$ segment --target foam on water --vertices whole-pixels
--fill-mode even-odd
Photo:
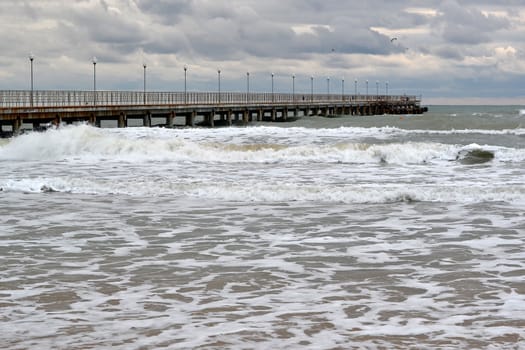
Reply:
[[[459,145],[430,142],[362,142],[349,140],[354,130],[350,128],[333,129],[277,128],[271,127],[181,130],[151,129],[144,128],[120,130],[99,129],[83,125],[20,136],[0,148],[0,161],[10,164],[0,176],[0,189],[5,192],[11,191],[37,193],[58,192],[95,195],[166,196],[249,202],[285,202],[289,201],[359,203],[388,203],[405,201],[454,202],[467,203],[489,201],[520,202],[524,197],[523,179],[509,182],[514,173],[506,164],[522,163],[525,159],[524,150],[497,146],[473,144]],[[388,134],[400,131],[389,128],[385,130],[358,130],[356,139]],[[472,172],[468,166],[483,163],[485,167]],[[491,155],[479,159],[478,155]]]
[[[375,163],[379,161],[397,164],[417,163],[455,159],[462,146],[415,142],[374,144],[351,141],[366,138],[386,138],[395,133],[419,133],[423,131],[409,131],[392,128],[368,129],[343,128],[339,129],[272,128],[266,127],[240,129],[202,130],[190,131],[186,130],[148,129],[104,130],[83,125],[52,130],[44,133],[32,133],[15,138],[8,144],[0,148],[0,160],[68,160],[83,159],[87,160],[112,159],[124,161],[136,161],[159,160],[205,162],[261,162],[265,163],[278,162],[322,162]],[[522,162],[525,158],[521,149],[491,148],[506,154],[505,160],[514,159]]]
[[[3,261],[0,270],[0,349],[16,350],[33,348],[84,349],[155,349],[159,348],[204,349],[304,349],[364,348],[373,349],[517,349],[524,346],[525,197],[524,156],[521,130],[477,130],[475,122],[471,131],[406,130],[393,127],[359,128],[258,127],[211,129],[98,129],[83,125],[24,135],[0,144],[0,255]],[[462,163],[464,157],[482,158],[483,162]]]
[[[209,199],[233,202],[286,202],[290,201],[344,203],[388,203],[422,201],[431,202],[474,203],[500,201],[519,203],[525,203],[525,187],[521,184],[493,183],[489,185],[468,182],[455,184],[399,184],[393,183],[380,185],[374,184],[307,184],[287,183],[275,184],[258,181],[246,181],[236,184],[226,181],[216,181],[212,182],[193,180],[180,180],[176,182],[141,179],[124,183],[117,181],[103,181],[59,178],[53,179],[40,178],[0,182],[0,188],[5,192],[13,191],[28,193],[62,192],[76,194],[109,195],[125,195],[135,197],[153,197],[157,196],[199,198],[205,200]]]
[[[125,198],[86,198],[78,204],[59,195],[46,198],[39,218],[24,209],[40,205],[42,196],[10,194],[10,202],[23,212],[14,220],[1,222],[0,247],[5,261],[1,271],[3,316],[0,322],[2,348],[134,349],[151,348],[306,348],[327,349],[338,348],[480,348],[517,349],[525,341],[522,323],[525,301],[522,277],[525,258],[524,215],[517,210],[509,216],[498,213],[499,204],[480,206],[453,205],[449,208],[425,204],[396,206],[308,205],[283,206],[269,205],[238,206],[208,201],[205,209],[196,201],[156,200],[131,203]],[[77,215],[66,214],[72,208]]]

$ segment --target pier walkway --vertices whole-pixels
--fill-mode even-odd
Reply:
[[[161,125],[167,127],[204,125],[212,127],[218,125],[231,125],[235,123],[247,123],[251,121],[285,121],[293,118],[315,116],[399,114],[419,114],[426,111],[418,97],[402,95],[365,95],[277,93],[207,92],[146,92],[114,91],[40,91],[0,90],[0,136],[10,136],[29,129],[39,130],[50,124],[85,122],[98,126],[103,124],[118,127],[126,127],[131,125],[156,126]]]

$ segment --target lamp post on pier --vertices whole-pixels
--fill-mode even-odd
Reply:
[[[329,96],[330,92],[330,77],[327,77],[327,93]]]
[[[345,81],[344,77],[342,78],[341,91],[341,95],[342,101],[344,101],[344,97],[345,89],[344,91],[345,85],[344,87]]]
[[[368,102],[368,93],[369,95],[368,86],[368,80],[366,80],[366,99]]]
[[[146,103],[146,71],[147,65],[144,61],[143,66],[144,71],[143,84],[143,100],[144,106]]]
[[[221,70],[219,69],[217,70],[218,76],[218,102],[220,105],[221,99]]]
[[[30,106],[33,107],[33,96],[34,92],[33,77],[33,65],[34,57],[33,53],[31,53],[29,54],[30,66],[30,82],[31,86],[30,101]]]
[[[313,102],[313,91],[314,77],[312,76],[310,77],[311,83],[311,102]]]
[[[187,104],[187,72],[188,68],[185,64],[184,69],[184,103]]]
[[[248,72],[246,73],[247,81],[247,88],[246,101],[248,105],[249,102],[250,86],[250,73]]]
[[[271,76],[271,93],[272,103],[274,103],[274,74],[272,71]]]
[[[380,99],[379,98],[379,81],[376,81],[376,100]]]
[[[389,87],[389,83],[387,80],[386,85],[386,98],[388,101],[388,96],[389,92],[388,91]]]
[[[95,107],[97,103],[96,98],[96,91],[97,93],[96,84],[96,69],[97,59],[95,56],[92,58],[93,68],[93,104]]]
[[[295,102],[295,74],[292,74],[292,101]]]
[[[354,91],[355,95],[356,100],[357,99],[358,89],[357,87],[358,81],[356,78],[354,81],[355,89],[355,93]]]

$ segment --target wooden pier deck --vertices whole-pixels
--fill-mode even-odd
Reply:
[[[98,126],[104,124],[117,127],[126,127],[130,124],[148,126],[161,125],[167,127],[205,125],[211,127],[218,125],[231,125],[235,123],[248,123],[252,121],[285,121],[291,118],[322,116],[349,115],[416,114],[424,113],[427,109],[421,106],[420,98],[413,96],[379,95],[305,94],[218,92],[145,92],[111,91],[38,91],[0,90],[0,136],[10,136],[29,129],[39,130],[50,124],[85,122]]]

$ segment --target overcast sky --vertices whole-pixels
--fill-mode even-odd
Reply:
[[[221,69],[221,89],[239,91],[246,90],[246,73],[250,71],[250,90],[255,91],[270,91],[271,73],[275,74],[275,91],[290,92],[294,73],[296,91],[310,92],[310,77],[314,76],[315,92],[327,92],[329,76],[331,92],[341,92],[344,77],[346,93],[354,93],[356,79],[359,93],[366,93],[366,80],[370,94],[384,94],[387,80],[390,94],[422,95],[424,103],[508,103],[525,104],[525,0],[368,0],[364,1],[342,0],[0,0],[0,89],[30,89],[30,52],[34,55],[34,89],[91,89],[93,82],[92,57],[97,57],[97,88],[107,90],[116,89],[141,90],[143,85],[143,62],[147,65],[147,90],[183,90],[184,66],[188,66],[188,90],[217,91],[217,70]]]

